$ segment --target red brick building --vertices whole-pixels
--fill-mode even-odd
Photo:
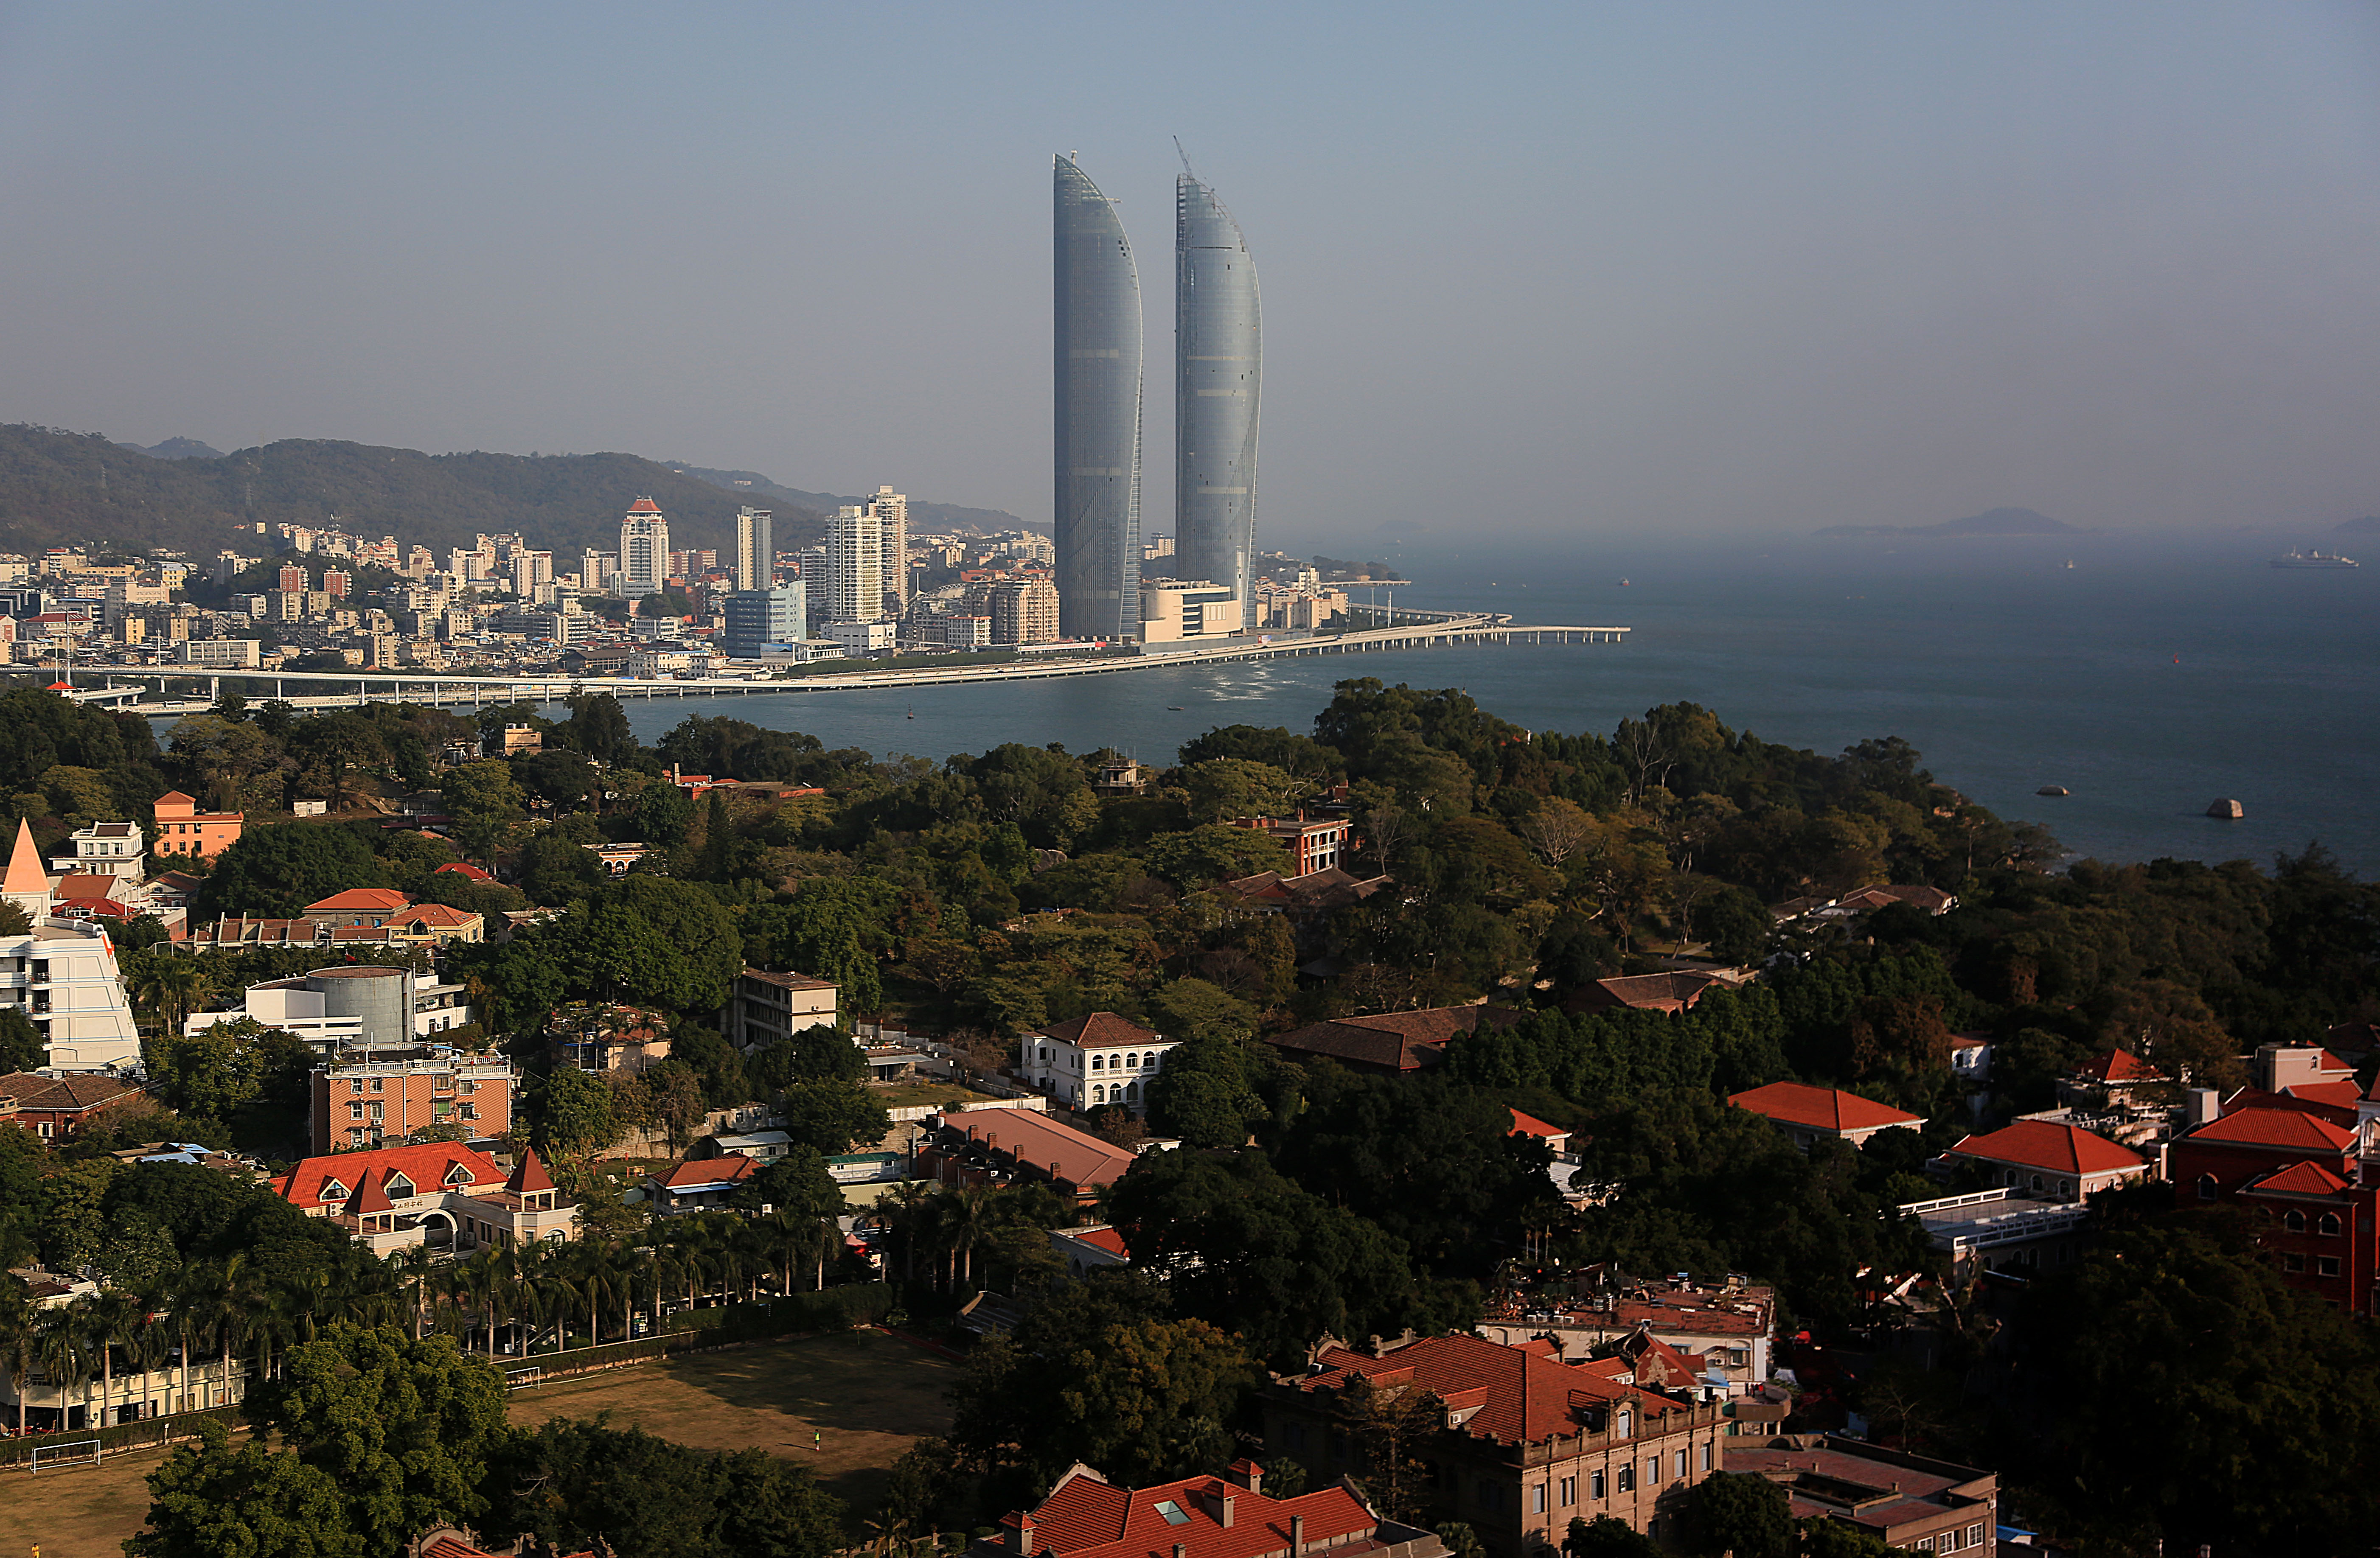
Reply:
[[[2380,1316],[2380,1244],[2375,1244],[2375,1222],[2380,1220],[2380,1187],[2361,1185],[2355,1131],[2302,1107],[2256,1106],[2227,1114],[2195,1127],[2168,1146],[2168,1171],[2181,1204],[2234,1204],[2250,1214],[2258,1248],[2268,1255],[2284,1283],[2362,1315]]]
[[[1466,1335],[1350,1346],[1327,1337],[1313,1350],[1307,1373],[1275,1377],[1261,1394],[1265,1440],[1270,1455],[1298,1460],[1316,1482],[1368,1475],[1350,1415],[1349,1384],[1361,1375],[1378,1396],[1427,1391],[1443,1407],[1443,1427],[1415,1448],[1431,1468],[1428,1520],[1467,1522],[1498,1558],[1518,1558],[1560,1543],[1571,1519],[1610,1516],[1657,1539],[1675,1529],[1688,1490],[1717,1468],[1720,1443],[1731,1430],[1728,1403],[1697,1404],[1638,1387],[1595,1363],[1565,1364],[1550,1341],[1507,1346]]]
[[[75,1073],[54,1077],[31,1073],[0,1074],[0,1124],[16,1124],[48,1143],[63,1142],[94,1123],[144,1103],[146,1095],[139,1084],[103,1073]]]

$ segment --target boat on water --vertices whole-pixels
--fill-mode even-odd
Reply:
[[[2070,792],[2067,787],[2051,784],[2040,787],[2036,791],[2037,795],[2046,797],[2067,797]]]
[[[2302,551],[2294,550],[2281,557],[2271,560],[2270,566],[2276,569],[2355,569],[2361,566],[2355,560],[2317,550]]]

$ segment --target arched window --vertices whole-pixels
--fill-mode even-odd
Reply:
[[[1091,1061],[1091,1069],[1096,1072],[1105,1069],[1105,1057],[1095,1055]]]
[[[1633,1419],[1632,1413],[1624,1408],[1615,1413],[1613,1432],[1619,1436],[1626,1436],[1631,1432]]]
[[[2326,1213],[2321,1214],[2316,1225],[2316,1232],[2326,1237],[2337,1237],[2341,1231],[2341,1220],[2334,1214]]]
[[[1127,1063],[1128,1069],[1137,1070],[1142,1067],[1144,1058],[1140,1054],[1135,1053],[1128,1057]]]
[[[2072,1181],[2061,1178],[2058,1185],[2058,1193],[2062,1197],[2070,1197],[2073,1190]]]
[[[1091,1090],[1091,1102],[1095,1104],[1101,1104],[1105,1102],[1106,1090],[1104,1084],[1094,1084]]]
[[[2218,1183],[2211,1174],[2202,1174],[2196,1182],[2198,1199],[2204,1201],[2212,1201],[2217,1198]]]
[[[1135,1081],[1125,1085],[1124,1093],[1125,1102],[1137,1102],[1140,1094],[1139,1082]]]
[[[2283,1225],[2288,1231],[2299,1234],[2306,1230],[2306,1218],[2301,1211],[2293,1208],[2284,1213]]]
[[[2043,1177],[2036,1174],[2031,1177],[2030,1183],[2030,1188],[2036,1191],[2042,1190],[2045,1187]]]

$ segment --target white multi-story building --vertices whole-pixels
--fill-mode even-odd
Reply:
[[[28,825],[23,822],[0,887],[0,897],[22,909],[33,924],[29,933],[0,937],[0,1004],[21,1006],[46,1045],[46,1065],[53,1069],[92,1071],[137,1064],[141,1050],[112,943],[104,930],[91,923],[50,918],[55,905],[50,882]]]
[[[666,517],[650,497],[639,497],[630,507],[622,523],[618,571],[619,593],[628,598],[658,592],[665,588],[669,574],[669,534]]]
[[[1161,1070],[1163,1058],[1175,1043],[1112,1013],[1099,1012],[1023,1034],[1020,1045],[1020,1071],[1034,1088],[1076,1108],[1095,1108],[1115,1104],[1139,1114],[1145,1105],[1148,1083]]]
[[[882,524],[870,506],[844,505],[830,523],[826,617],[835,622],[870,622],[884,617],[884,591]]]
[[[129,887],[144,879],[145,836],[139,824],[128,821],[101,821],[76,831],[69,836],[69,852],[53,859],[52,867],[60,874],[112,876]]]
[[[737,591],[766,590],[773,581],[775,555],[773,550],[772,511],[741,507],[736,517],[735,575]]]

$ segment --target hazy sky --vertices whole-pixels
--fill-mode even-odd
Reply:
[[[1262,272],[1267,334],[1260,524],[1268,542],[1362,540],[1385,524],[1596,534],[1928,522],[2012,503],[2095,526],[2313,528],[2380,510],[2380,6],[2365,3],[1397,6],[164,5],[0,4],[0,419],[232,447],[300,436],[450,450],[638,451],[846,492],[889,480],[916,496],[1049,513],[1050,158],[1070,149],[1122,207],[1140,262],[1148,343],[1145,525],[1171,528],[1172,142],[1176,134],[1244,226]]]

